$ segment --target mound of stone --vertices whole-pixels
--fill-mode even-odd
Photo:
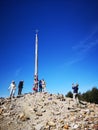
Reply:
[[[76,106],[71,98],[63,97],[65,96],[58,94],[60,95],[45,93],[41,93],[37,92],[39,93],[30,93],[10,99],[11,98],[0,98],[0,130],[98,130],[98,104],[93,104],[85,102],[80,103],[78,106]]]

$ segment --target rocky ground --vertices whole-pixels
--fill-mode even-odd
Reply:
[[[0,98],[0,130],[68,130],[98,130],[98,104],[83,103],[78,105],[79,106],[75,106],[73,101],[71,98],[67,98],[62,95],[57,95],[46,93],[28,93],[30,94],[25,94],[19,97],[16,97],[12,99],[8,98]]]

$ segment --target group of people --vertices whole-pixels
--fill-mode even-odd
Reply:
[[[43,79],[41,80],[40,80],[34,84],[33,91],[38,92],[44,92],[46,88],[46,83],[44,79]],[[76,103],[74,104],[79,104],[78,94],[79,84],[78,83],[76,84],[73,83],[72,85],[73,93],[73,101]],[[16,85],[15,81],[12,81],[8,89],[10,90],[10,98],[15,96],[16,86]],[[23,84],[24,86],[24,81],[22,80],[21,80],[18,85],[18,95],[21,95],[22,94]]]
[[[8,89],[10,90],[10,98],[15,96],[16,89],[16,85],[15,81],[12,81]],[[21,95],[22,94],[23,84],[24,86],[24,81],[23,80],[19,82],[18,87],[18,95]]]
[[[42,79],[43,80],[39,80],[37,83],[36,81],[34,82],[33,91],[38,92],[44,92],[46,88],[46,83],[44,79]]]
[[[39,79],[38,83],[35,83],[33,89],[33,91],[38,92],[39,91],[40,92],[44,92],[46,88],[46,83],[44,79],[40,80]],[[15,96],[16,88],[16,84],[14,80],[13,80],[10,85],[8,89],[9,91],[10,89],[10,98]],[[21,80],[18,85],[18,95],[21,95],[22,94],[23,84],[24,86],[24,81],[22,80]]]

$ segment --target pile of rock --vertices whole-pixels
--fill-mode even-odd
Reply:
[[[16,97],[12,99],[6,98],[1,98],[0,101],[0,130],[68,130],[98,130],[98,105],[96,104],[85,103],[78,105],[80,106],[75,106],[73,101],[71,98],[67,98],[62,95],[58,95],[46,93],[28,93],[30,94],[26,94],[20,97]]]

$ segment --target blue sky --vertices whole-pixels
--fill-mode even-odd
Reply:
[[[79,83],[79,91],[84,92],[90,89],[94,86],[98,86],[98,0],[0,0],[0,96],[9,96],[8,88],[12,80],[15,80],[17,87],[20,80],[24,80],[24,86],[23,93],[32,92],[33,81],[34,75],[34,59],[35,37],[35,30],[38,29],[39,31],[38,35],[39,39],[39,69],[38,67],[39,75],[39,79],[45,78],[46,83],[48,92],[53,93],[61,93],[65,94],[70,91],[72,91],[72,83]]]

